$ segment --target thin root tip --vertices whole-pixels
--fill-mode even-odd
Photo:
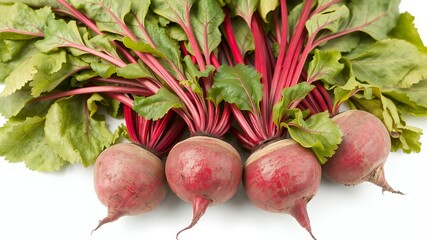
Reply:
[[[193,210],[193,217],[191,222],[190,225],[189,225],[178,232],[177,232],[176,236],[176,240],[179,240],[179,235],[183,232],[192,228],[199,220],[204,214],[206,210],[208,207],[212,202],[210,199],[200,196],[194,196],[196,197],[192,200]]]
[[[308,230],[309,233],[313,239],[313,240],[317,240],[315,236],[313,234],[311,230]]]
[[[386,192],[390,192],[396,194],[402,195],[406,195],[406,194],[400,191],[392,189],[393,188],[383,188],[382,191],[383,195],[385,191]]]
[[[91,235],[102,226],[107,223],[113,222],[119,218],[124,215],[124,213],[120,211],[113,211],[109,212],[108,216],[101,220],[99,222],[96,228],[95,228],[91,231]]]

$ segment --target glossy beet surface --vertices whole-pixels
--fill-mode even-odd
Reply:
[[[366,181],[371,182],[381,187],[385,191],[401,193],[392,189],[386,181],[384,173],[384,166],[391,149],[391,142],[389,133],[383,123],[374,115],[365,111],[357,110],[348,110],[333,117],[333,121],[340,127],[343,133],[343,139],[336,152],[322,167],[323,175],[331,181],[347,185],[354,185]]]
[[[158,157],[137,145],[125,143],[121,143],[112,146],[103,151],[97,159],[94,168],[94,185],[96,193],[99,199],[108,209],[108,216],[101,221],[95,230],[104,224],[116,220],[122,216],[127,215],[135,215],[144,213],[153,209],[165,198],[167,191],[167,187],[164,170],[164,165]]]
[[[166,161],[166,175],[168,183],[173,192],[181,199],[193,205],[193,219],[190,225],[179,232],[179,233],[194,226],[205,211],[208,206],[222,203],[234,196],[241,183],[243,166],[240,156],[234,147],[228,143],[216,138],[200,136],[193,136],[175,145],[171,150]]]
[[[293,216],[312,236],[310,223],[306,207],[307,204],[316,193],[320,185],[321,177],[321,167],[315,155],[309,150],[304,148],[294,141],[289,139],[272,143],[261,149],[253,153],[247,160],[244,172],[244,188],[249,199],[259,208],[269,212],[287,213]]]

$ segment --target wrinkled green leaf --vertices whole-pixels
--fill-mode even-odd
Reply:
[[[77,71],[88,66],[83,62],[78,60],[72,56],[66,55],[64,51],[49,53],[50,61],[43,62],[36,66],[37,72],[30,83],[32,93],[33,97],[39,97],[43,93],[52,91]]]
[[[234,104],[241,110],[254,112],[259,111],[259,104],[262,99],[263,95],[262,89],[263,87],[260,81],[261,75],[256,70],[251,67],[246,65],[239,64],[234,66],[222,65],[218,70],[214,77],[214,82],[212,88],[208,94],[210,99],[224,99],[226,102]],[[214,95],[221,94],[221,98]]]
[[[344,68],[344,64],[340,63],[341,55],[338,51],[321,51],[317,49],[314,52],[313,60],[309,62],[308,71],[308,81],[311,82],[318,80],[322,80],[326,82],[330,83],[334,82],[337,76]]]
[[[108,129],[104,118],[98,114],[94,114],[91,118],[87,109],[86,96],[74,96],[57,100],[50,108],[46,116],[45,133],[47,142],[58,154],[61,158],[70,163],[80,163],[86,167],[92,165],[101,151],[112,144],[113,135]]]
[[[309,19],[305,24],[307,29],[310,36],[319,32],[324,29],[326,29],[334,33],[338,31],[343,24],[343,22],[345,23],[348,18],[350,14],[348,7],[345,5],[341,5],[335,4],[316,14]]]
[[[205,56],[210,56],[213,50],[215,50],[221,42],[221,33],[219,28],[224,19],[225,15],[221,7],[217,1],[207,0],[199,0],[194,4],[193,9],[190,20],[191,21],[192,29],[194,33],[200,48],[202,52]]]
[[[17,121],[13,120],[9,120],[0,129],[0,155],[5,157],[6,160],[10,162],[24,162],[27,167],[32,170],[46,172],[57,171],[67,164],[46,141],[44,128],[45,122],[45,118],[39,117],[33,117]]]
[[[112,75],[116,73],[116,68],[114,65],[106,63],[98,62],[95,62],[91,63],[91,65],[92,70],[93,70],[100,76],[104,78],[108,78]]]
[[[45,7],[35,10],[20,2],[16,2],[12,5],[6,5],[2,4],[0,8],[0,13],[2,17],[0,19],[0,39],[7,39],[22,40],[35,38],[43,36],[43,31],[46,26],[47,21],[54,18],[54,16],[50,8],[51,7]]]
[[[349,24],[346,29],[357,29],[368,34],[375,39],[379,40],[388,38],[388,34],[394,27],[399,16],[399,6],[400,0],[358,0],[356,1],[352,1],[348,6],[352,14]]]
[[[333,156],[338,146],[342,139],[342,133],[340,129],[332,120],[327,112],[319,113],[311,116],[306,120],[304,120],[302,112],[300,111],[295,113],[295,119],[287,123],[282,123],[282,125],[288,128],[291,138],[298,142],[304,147],[312,149],[321,164],[324,164],[327,160],[327,158]]]
[[[121,35],[125,35],[125,32],[117,21],[116,18],[121,22],[119,23],[124,23],[125,16],[131,11],[131,1],[127,0],[118,1],[114,0],[95,0],[91,1],[81,0],[70,0],[70,3],[77,9],[83,9],[90,18],[95,21],[98,28],[101,31],[116,33]]]
[[[6,96],[0,97],[0,114],[6,118],[10,118],[18,114],[33,97],[31,96],[31,92],[29,88],[28,87],[24,87],[19,90],[16,91],[10,95]]]
[[[245,56],[248,52],[251,52],[255,50],[255,48],[253,36],[251,31],[249,27],[244,21],[244,20],[240,18],[236,18],[232,20],[232,24],[236,40],[237,43],[241,52],[241,56]]]
[[[47,64],[54,55],[46,54],[39,52],[33,48],[29,48],[27,53],[20,55],[16,60],[15,58],[16,63],[15,67],[5,79],[5,87],[0,95],[1,96],[7,96],[22,88],[24,86],[29,82],[32,81],[34,77],[37,72],[37,68],[43,64]]]
[[[338,51],[344,53],[350,52],[354,50],[359,45],[361,38],[361,33],[356,32],[358,33],[353,33],[344,35],[338,38],[334,38],[330,40],[325,44],[320,46],[319,49],[326,51]]]
[[[128,79],[145,78],[154,78],[154,77],[150,71],[140,62],[140,63],[127,64],[125,67],[115,69],[117,70],[117,75]]]
[[[146,22],[146,29],[151,38],[151,40],[159,51],[163,54],[164,58],[159,59],[160,63],[174,76],[178,79],[180,79],[180,72],[182,72],[182,55],[180,47],[178,42],[170,36],[169,32],[164,28],[160,27],[152,22]]]
[[[420,51],[427,52],[427,48],[424,44],[415,26],[414,22],[414,18],[410,13],[406,12],[401,14],[400,13],[397,24],[394,29],[390,32],[390,36],[400,39],[405,40],[415,45]]]
[[[157,93],[151,96],[147,97],[139,96],[135,97],[133,109],[141,116],[149,120],[156,120],[163,117],[170,109],[185,108],[185,106],[179,98],[171,92],[164,88],[161,88]]]
[[[128,48],[139,52],[145,53],[149,53],[161,58],[166,58],[166,56],[158,49],[153,47],[148,43],[141,42],[139,41],[135,41],[128,37],[125,37],[123,40],[124,45]]]
[[[267,15],[271,12],[275,10],[279,5],[279,1],[277,0],[259,0],[259,2],[258,11],[265,22],[268,22]]]
[[[191,57],[187,56],[184,58],[184,62],[186,67],[186,74],[187,80],[180,81],[180,84],[190,87],[193,92],[197,94],[203,98],[204,94],[202,87],[200,85],[200,78],[207,77],[216,70],[215,69],[212,65],[207,66],[206,70],[201,71],[198,69],[196,65],[192,62]]]
[[[420,116],[427,116],[427,99],[426,95],[427,91],[427,79],[417,84],[413,85],[409,88],[389,88],[383,89],[383,94],[393,99],[400,110],[404,112],[409,113]]]
[[[232,10],[233,15],[236,15],[242,17],[248,25],[249,26],[251,26],[252,16],[257,9],[259,5],[259,0],[232,0],[230,4],[231,5],[230,9]],[[264,4],[263,8],[265,6],[265,2]]]
[[[36,42],[35,44],[39,50],[46,53],[59,48],[64,47],[77,48],[81,46],[85,46],[76,22],[74,21],[65,22],[62,18],[58,20],[52,20],[48,22],[48,26],[45,30],[45,38]]]
[[[405,84],[400,82],[404,80],[406,75],[419,64],[421,57],[420,53],[416,47],[406,41],[393,39],[394,40],[389,39],[376,42],[370,48],[356,56],[349,58],[355,75],[358,80],[381,87],[395,86]]]
[[[374,88],[373,90],[376,97],[368,100],[358,94],[353,96],[349,105],[353,109],[359,109],[370,112],[379,118],[383,122],[390,134],[392,141],[392,151],[395,151],[401,149],[406,153],[415,152],[419,152],[421,144],[420,141],[420,135],[422,134],[422,130],[415,127],[407,126],[405,121],[404,121],[402,112],[391,99],[390,99],[380,94],[380,89]]]
[[[6,62],[14,59],[15,56],[24,48],[28,41],[22,40],[10,40],[0,39],[0,62]]]
[[[291,87],[286,88],[282,90],[282,97],[280,101],[273,106],[273,120],[276,125],[276,126],[280,126],[280,124],[285,115],[290,113],[290,111],[292,111],[294,107],[292,105],[301,100],[305,98],[310,91],[315,87],[306,82],[302,82],[298,84]]]
[[[190,24],[190,20],[187,16],[196,0],[157,0],[152,2],[151,7],[154,12],[159,15],[173,22],[177,23],[181,23],[187,26]]]

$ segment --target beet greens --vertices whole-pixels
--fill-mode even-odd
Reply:
[[[397,29],[405,28],[414,29],[413,24],[407,13],[400,14],[398,7],[399,1],[303,1],[299,3],[283,0],[276,6],[255,2],[248,4],[233,0],[229,5],[223,27],[225,39],[221,49],[225,51],[226,60],[231,67],[227,67],[229,74],[240,80],[240,84],[232,86],[218,78],[214,85],[215,91],[220,91],[226,102],[233,103],[233,113],[240,126],[232,131],[247,149],[255,149],[258,145],[276,138],[284,138],[287,134],[304,146],[312,148],[321,162],[325,162],[327,157],[331,157],[340,138],[339,132],[330,121],[330,117],[338,113],[341,105],[345,102],[352,108],[359,108],[376,114],[386,125],[392,138],[394,151],[401,147],[405,152],[419,151],[419,142],[420,130],[406,125],[402,119],[404,112],[423,115],[426,104],[415,99],[424,81],[425,71],[421,69],[423,54],[419,49],[424,49],[417,34],[409,37],[398,33]],[[241,103],[249,103],[250,107]],[[230,93],[235,92],[234,98]]]

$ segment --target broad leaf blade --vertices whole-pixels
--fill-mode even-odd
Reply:
[[[262,89],[263,87],[260,81],[261,75],[256,70],[251,67],[246,65],[239,64],[233,67],[226,65],[221,66],[214,77],[214,83],[209,94],[211,99],[224,99],[226,102],[234,104],[241,110],[254,112],[259,111],[259,104],[262,99],[263,95]],[[213,96],[213,93],[220,95],[222,97]]]
[[[388,38],[388,34],[394,27],[399,16],[399,6],[400,0],[359,0],[357,1],[352,1],[349,5],[350,10],[352,13],[352,17],[348,26],[347,25],[347,29],[357,29],[366,33],[373,37],[374,39],[379,40]]]
[[[408,74],[415,68],[416,68],[420,61],[422,56],[416,47],[409,43],[402,40],[391,39],[389,40],[385,40],[379,41],[374,44],[368,49],[357,55],[349,59],[351,63],[355,77],[360,81],[375,85],[381,87],[386,87],[402,85],[402,82]],[[408,80],[413,81],[413,79],[409,79]]]
[[[115,33],[122,35],[126,34],[125,30],[122,28],[121,24],[124,24],[124,20],[126,15],[131,11],[131,1],[127,0],[123,0],[119,1],[115,0],[96,0],[92,1],[80,0],[70,0],[71,4],[77,9],[83,9],[88,16],[94,21],[95,21],[97,26],[100,31],[103,31]]]
[[[46,141],[44,132],[45,118],[39,117],[33,117],[22,120],[10,120],[3,126],[0,129],[0,155],[5,156],[5,159],[11,162],[24,162],[29,169],[44,172],[57,171],[67,164]]]
[[[290,136],[296,141],[306,148],[311,148],[317,157],[320,163],[323,164],[327,161],[327,158],[333,156],[338,146],[342,139],[342,133],[340,129],[332,120],[327,112],[324,112],[313,115],[308,119],[304,120],[302,112],[297,112],[295,115],[295,119],[284,125],[288,128]]]
[[[21,55],[16,59],[15,58],[16,63],[15,67],[9,74],[5,79],[5,87],[2,92],[0,96],[7,96],[11,94],[25,86],[28,82],[32,81],[34,77],[38,71],[37,68],[41,65],[49,62],[51,58],[51,55],[39,52],[34,48],[30,48],[27,52]]]
[[[232,0],[230,9],[232,9],[234,15],[237,15],[243,18],[248,25],[249,26],[251,26],[252,17],[255,12],[258,8],[259,4],[259,0]],[[264,4],[263,7],[265,6]]]
[[[419,33],[415,26],[414,21],[414,16],[407,12],[400,14],[398,21],[395,27],[390,33],[392,37],[405,40],[417,46],[420,51],[427,52],[427,48],[424,44]]]
[[[323,51],[316,49],[314,52],[313,60],[309,62],[308,73],[308,81],[311,82],[318,80],[323,80],[329,83],[333,82],[337,76],[344,68],[344,64],[340,63],[341,55],[338,51]]]
[[[210,0],[200,0],[195,2],[191,16],[191,22],[195,36],[200,47],[205,56],[210,56],[211,52],[216,49],[221,42],[221,33],[219,28],[224,19],[225,15],[218,2]]]
[[[52,20],[48,22],[48,26],[45,31],[45,38],[37,42],[36,43],[37,48],[44,52],[49,52],[57,49],[61,47],[69,47],[78,48],[85,45],[81,36],[79,30],[75,21],[70,21],[67,23],[62,19],[57,20]]]
[[[20,2],[16,2],[12,5],[8,5],[2,4],[0,8],[0,13],[2,17],[0,19],[0,39],[9,39],[22,40],[40,37],[43,36],[43,32],[46,26],[46,22],[49,20],[54,19],[54,16],[50,8],[51,7],[45,7],[35,10]]]
[[[135,97],[133,109],[140,115],[149,120],[156,120],[165,116],[166,113],[171,109],[181,108],[185,108],[185,107],[181,100],[175,95],[166,89],[161,87],[157,93],[151,96],[147,97]]]
[[[196,0],[157,0],[152,2],[151,6],[153,11],[157,14],[171,21],[179,24],[179,25],[183,24],[188,26],[190,24],[190,20],[187,16]]]
[[[277,127],[278,126],[279,126],[282,120],[286,114],[290,113],[289,111],[293,109],[292,105],[297,102],[305,98],[310,91],[314,88],[314,86],[309,84],[306,82],[301,82],[301,83],[294,85],[294,86],[283,89],[282,93],[282,97],[280,101],[273,106],[273,120]]]
[[[340,28],[347,20],[350,14],[348,9],[346,5],[339,5],[335,4],[327,8],[321,12],[314,15],[308,19],[305,25],[308,31],[309,35],[316,34],[322,30],[326,29],[333,33],[337,32]]]
[[[113,135],[107,128],[105,120],[101,116],[97,114],[91,117],[87,109],[87,103],[84,96],[74,96],[57,100],[50,108],[46,117],[45,133],[48,144],[66,161],[70,163],[80,163],[86,166],[92,165],[101,151],[112,144]]]

